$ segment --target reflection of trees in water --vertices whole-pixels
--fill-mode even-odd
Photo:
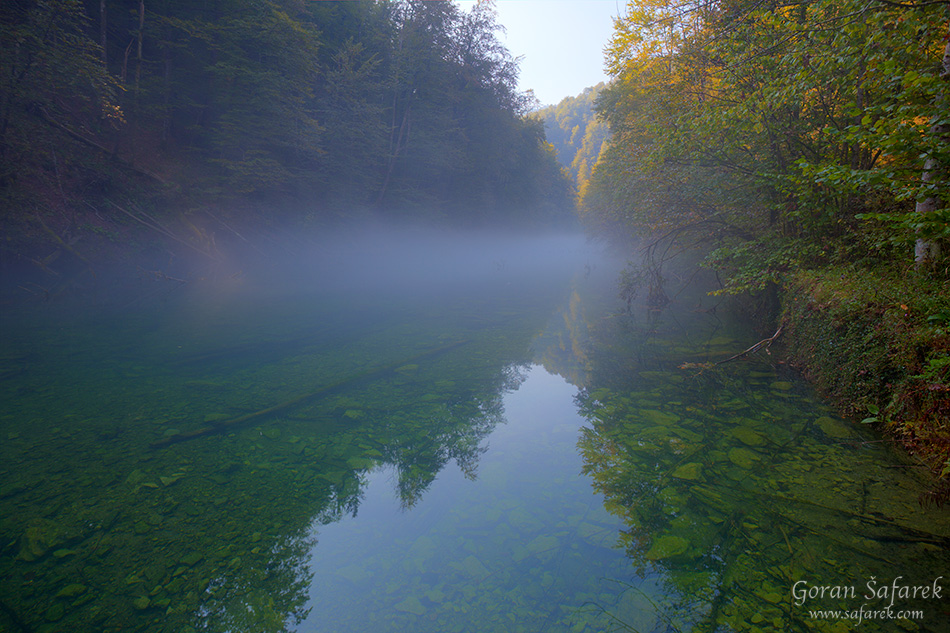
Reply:
[[[638,328],[624,332],[617,322],[592,332],[591,381],[576,399],[580,413],[589,421],[578,442],[587,473],[609,512],[621,517],[627,526],[620,535],[635,571],[627,602],[646,605],[656,612],[651,622],[636,621],[636,630],[716,631],[803,630],[833,631],[838,621],[809,620],[808,607],[794,604],[789,589],[802,578],[814,584],[863,586],[872,577],[889,579],[913,572],[921,584],[934,581],[950,563],[948,522],[916,507],[913,477],[891,467],[888,455],[869,444],[850,425],[831,416],[827,409],[795,391],[791,383],[766,362],[742,361],[696,376],[676,369],[690,346],[684,337],[661,333],[649,346],[649,357],[621,353],[644,335]],[[829,600],[809,606],[818,609],[858,609],[863,600]],[[905,601],[901,608],[921,607],[933,618],[938,605]],[[892,630],[893,621],[865,622],[868,630]],[[622,622],[623,602],[601,607]],[[659,572],[661,590],[640,589]],[[932,630],[934,620],[917,621],[920,630]],[[929,547],[943,544],[941,554]],[[705,349],[696,345],[696,357]]]
[[[520,381],[516,372],[507,368],[500,373],[501,379],[492,393],[472,394],[463,400],[454,402],[440,402],[425,406],[411,416],[411,421],[401,425],[403,431],[384,445],[384,463],[395,465],[397,473],[397,492],[404,509],[411,509],[422,497],[438,474],[452,459],[468,479],[476,479],[479,457],[488,449],[482,443],[496,425],[503,422],[502,394],[517,387]]]
[[[606,313],[604,302],[611,303],[612,289],[615,283],[610,266],[604,263],[604,269],[591,276],[589,264],[585,274],[574,276],[565,302],[552,314],[543,330],[533,339],[534,362],[541,365],[550,373],[559,375],[572,384],[579,387],[587,383],[591,366],[588,356],[591,350],[593,332],[600,327],[598,321],[611,318]]]
[[[342,301],[294,297],[290,300],[199,301],[197,312],[188,297],[172,306],[142,309],[148,330],[113,320],[92,331],[74,325],[51,339],[34,367],[8,386],[24,390],[6,419],[24,421],[19,439],[5,427],[3,487],[0,497],[4,546],[0,552],[0,630],[9,623],[6,605],[27,628],[64,630],[189,631],[189,625],[204,630],[289,631],[305,609],[309,574],[306,563],[313,525],[338,521],[359,511],[368,472],[389,463],[400,473],[396,491],[406,508],[417,502],[448,462],[455,461],[466,476],[475,477],[484,439],[502,419],[502,394],[522,381],[530,337],[538,331],[563,291],[562,282],[523,277],[511,267],[483,287],[458,285],[450,298],[401,293],[396,311],[389,296],[344,309]],[[278,415],[150,452],[146,443],[168,431],[215,423],[209,416],[236,415],[290,398],[368,367],[386,366],[440,341],[471,341],[415,368],[400,367],[381,378],[283,410]],[[42,549],[35,561],[16,558],[30,547]],[[57,595],[63,588],[70,587],[78,595]]]
[[[278,473],[267,485],[275,500],[290,495],[300,500],[289,504],[294,515],[278,517],[280,535],[253,565],[238,555],[226,560],[208,586],[198,614],[202,631],[289,631],[305,617],[312,574],[307,565],[307,553],[317,544],[311,528],[357,515],[369,471],[387,465],[393,466],[398,474],[395,491],[406,510],[419,501],[442,469],[453,459],[467,477],[475,478],[479,458],[484,452],[483,441],[503,419],[503,395],[525,380],[527,363],[522,359],[513,363],[504,356],[483,355],[480,363],[461,350],[459,354],[428,367],[414,368],[405,375],[381,381],[358,394],[342,394],[339,400],[315,405],[310,414],[336,416],[339,423],[331,438],[325,438],[326,451],[309,456],[306,463],[286,466],[291,470],[313,470],[304,487]],[[232,544],[235,552],[254,548],[248,534],[240,534]],[[340,416],[341,403],[347,407]]]
[[[226,569],[208,583],[205,599],[197,614],[201,630],[212,632],[220,631],[274,633],[291,630],[308,616],[309,611],[306,607],[308,591],[313,575],[305,565],[300,564],[315,543],[315,539],[309,536],[309,530],[301,530],[298,534],[287,536],[273,546],[265,565],[239,573]]]

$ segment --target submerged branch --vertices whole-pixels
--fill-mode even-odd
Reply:
[[[176,434],[151,443],[150,447],[154,449],[212,434],[220,433],[256,419],[268,417],[302,404],[318,396],[327,394],[358,381],[377,378],[394,371],[398,368],[425,358],[441,354],[468,343],[468,340],[461,340],[424,351],[411,357],[380,367],[355,374],[278,404],[247,414],[188,432]]]
[[[715,365],[719,365],[742,357],[750,353],[753,353],[761,349],[764,344],[767,351],[772,343],[779,337],[783,330],[785,324],[781,324],[776,331],[771,337],[761,340],[747,349],[729,358],[716,362]]]

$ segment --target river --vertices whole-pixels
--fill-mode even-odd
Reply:
[[[703,274],[669,283],[670,304],[651,310],[642,296],[627,304],[617,297],[618,263],[577,235],[506,238],[404,232],[340,236],[292,263],[180,282],[153,275],[111,293],[6,305],[0,318],[0,624],[3,631],[244,632],[379,632],[824,631],[869,630],[944,631],[950,616],[946,572],[950,567],[950,512],[919,504],[927,483],[913,462],[868,429],[840,418],[772,351],[716,365],[762,338],[721,300],[707,295]]]

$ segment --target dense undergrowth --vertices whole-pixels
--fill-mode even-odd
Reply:
[[[877,425],[938,477],[938,486],[931,494],[934,501],[945,501],[950,495],[950,306],[950,298],[942,280],[933,280],[912,271],[880,266],[870,268],[853,265],[840,265],[788,275],[784,290],[783,315],[787,335],[785,339],[792,361],[847,415],[860,422]]]

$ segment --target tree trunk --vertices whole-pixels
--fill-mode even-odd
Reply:
[[[918,269],[925,268],[934,262],[939,256],[939,249],[937,244],[918,236],[915,245],[915,264]],[[921,216],[937,209],[937,200],[932,196],[916,203],[915,212]],[[928,185],[933,179],[934,173],[938,166],[937,162],[933,157],[926,159],[921,182]],[[935,126],[932,131],[939,132],[938,128],[946,126]]]
[[[926,268],[940,258],[939,246],[936,242],[932,242],[918,236],[915,246],[915,264],[918,270]],[[936,159],[932,156],[926,159],[921,180],[926,185],[933,181],[936,173],[940,167]],[[922,215],[935,211],[939,203],[937,199],[932,196],[917,202],[915,210],[917,214]],[[950,39],[944,49],[941,71],[941,77],[945,82],[950,80]],[[934,123],[931,128],[931,133],[936,140],[950,133],[950,125]],[[937,99],[946,106],[947,101],[946,96]]]

